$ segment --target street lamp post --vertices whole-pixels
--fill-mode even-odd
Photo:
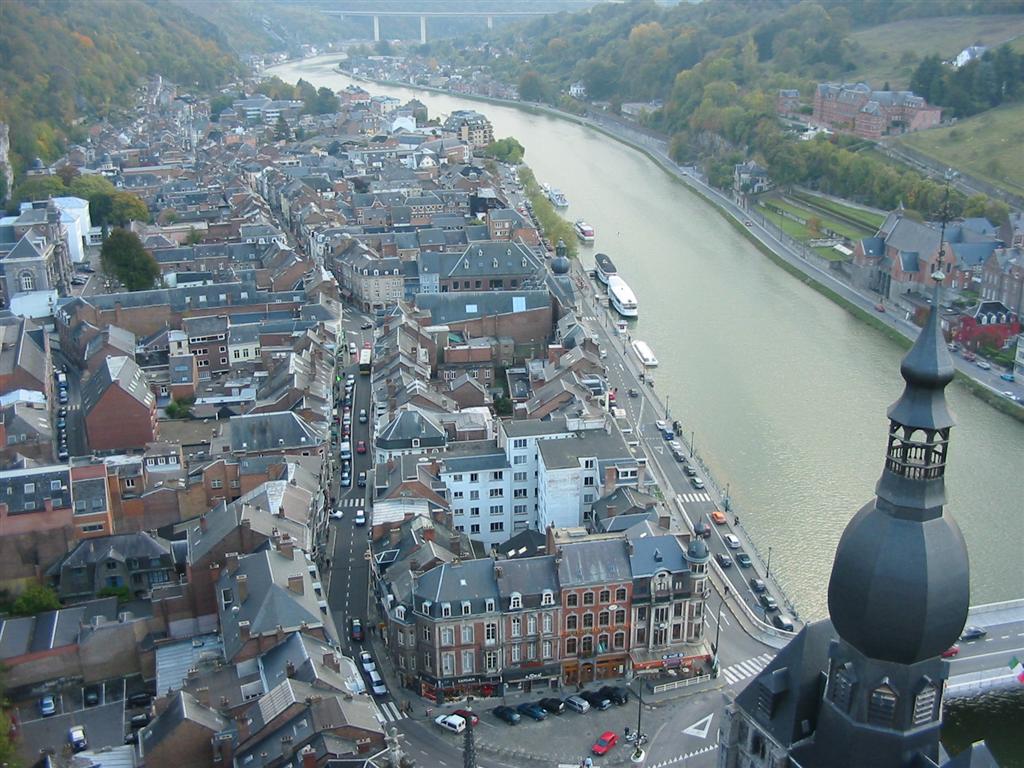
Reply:
[[[665,399],[665,418],[667,421],[670,417],[669,404],[669,396],[670,395],[666,394]]]
[[[770,568],[771,560],[772,548],[770,545],[768,548],[768,556],[766,566],[766,573],[765,575],[767,579],[770,575]]]
[[[635,763],[642,761],[645,757],[645,751],[641,746],[646,739],[641,730],[641,723],[643,704],[643,679],[636,677],[638,705],[635,747],[630,759]]]

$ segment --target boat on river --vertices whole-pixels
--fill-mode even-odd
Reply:
[[[610,301],[613,308],[621,315],[625,317],[634,317],[638,316],[638,302],[632,290],[622,278],[616,275],[611,275],[608,281],[608,292]]]
[[[638,358],[645,367],[652,368],[658,366],[658,360],[647,343],[641,340],[633,340],[631,345]]]
[[[603,284],[608,285],[610,276],[617,274],[617,270],[610,257],[603,253],[595,253],[596,276]]]
[[[574,222],[574,230],[578,238],[584,243],[590,244],[594,242],[595,238],[594,230],[591,226],[581,219],[579,219]]]
[[[546,194],[551,203],[557,208],[568,208],[569,203],[563,192],[557,188],[556,188],[545,185],[546,189]]]

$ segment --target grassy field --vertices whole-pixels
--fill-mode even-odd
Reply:
[[[1016,194],[1024,194],[1024,104],[1019,103],[998,108],[958,122],[955,126],[937,128],[908,135],[899,141],[948,165],[966,172]]]
[[[944,59],[950,59],[967,46],[979,43],[990,47],[1011,41],[1020,46],[1020,36],[1024,35],[1024,15],[982,15],[964,17],[942,17],[899,21],[855,32],[848,37],[864,52],[858,59],[864,64],[845,78],[849,81],[864,80],[879,90],[887,80],[893,88],[906,88],[919,59],[936,53]]]
[[[831,199],[802,193],[793,192],[792,197],[798,201],[811,202],[820,207],[847,218],[856,221],[864,227],[874,232],[881,226],[885,219],[884,215],[861,209],[841,204]]]
[[[791,237],[805,243],[812,238],[806,227],[758,204],[756,211],[780,228]],[[811,247],[816,253],[825,258],[834,261],[842,261],[845,257],[833,248],[826,246]],[[803,216],[808,213],[794,206],[790,206],[777,199],[772,199],[772,204]]]

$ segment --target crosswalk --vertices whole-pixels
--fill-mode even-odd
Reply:
[[[349,497],[341,499],[337,502],[337,506],[342,507],[355,507],[364,506],[365,502],[365,499],[360,497]]]
[[[378,718],[380,722],[396,722],[402,719],[406,719],[407,715],[400,711],[395,702],[383,702],[378,704],[380,711]]]
[[[773,654],[769,653],[764,653],[760,655],[732,665],[723,669],[721,673],[731,685],[743,680],[752,677],[760,672],[773,658]]]
[[[679,494],[683,502],[703,502],[710,501],[710,495],[706,492],[702,492],[698,493],[687,493]]]

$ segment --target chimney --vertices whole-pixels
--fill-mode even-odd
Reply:
[[[237,571],[239,554],[236,552],[225,553],[225,567],[228,574],[233,574]]]
[[[315,749],[308,745],[301,751],[301,768],[317,768],[317,754]]]
[[[634,553],[634,544],[631,539],[627,539],[627,552],[631,557]]]
[[[426,527],[422,532],[422,537],[424,541],[431,542],[435,541],[435,536],[436,532],[433,527]]]
[[[199,525],[201,533],[206,533],[208,530],[208,522],[205,514],[200,516]]]
[[[278,551],[290,560],[294,559],[294,542],[289,536],[283,536],[278,543]]]
[[[250,639],[250,621],[242,621],[238,622],[238,627],[240,640],[243,644]]]
[[[457,557],[462,557],[461,538],[456,531],[453,533],[449,540],[449,550]]]
[[[323,655],[323,665],[331,669],[336,672],[340,672],[340,663],[334,652],[325,652]]]
[[[395,470],[396,464],[393,457],[389,457],[387,463],[387,474],[390,475]]]
[[[607,507],[607,513],[610,518],[616,515],[617,509],[616,505],[609,504]]]
[[[289,678],[293,678],[296,672],[295,664],[289,659],[286,666],[286,676]]]
[[[241,574],[235,578],[236,588],[236,592],[239,603],[244,603],[248,595],[247,575]]]
[[[401,538],[401,531],[400,527],[396,526],[389,529],[388,533],[389,537],[389,543],[392,545],[397,545]]]
[[[288,578],[288,589],[293,592],[300,595],[304,594],[304,579],[301,573],[296,575],[290,575]]]
[[[564,352],[562,345],[548,345],[548,363],[556,363],[560,358]]]
[[[283,505],[278,507],[277,514],[278,516],[283,518],[285,515],[285,510],[283,506]]]
[[[220,563],[214,562],[209,565],[210,577],[211,583],[216,584],[219,580],[221,573],[222,568]]]

